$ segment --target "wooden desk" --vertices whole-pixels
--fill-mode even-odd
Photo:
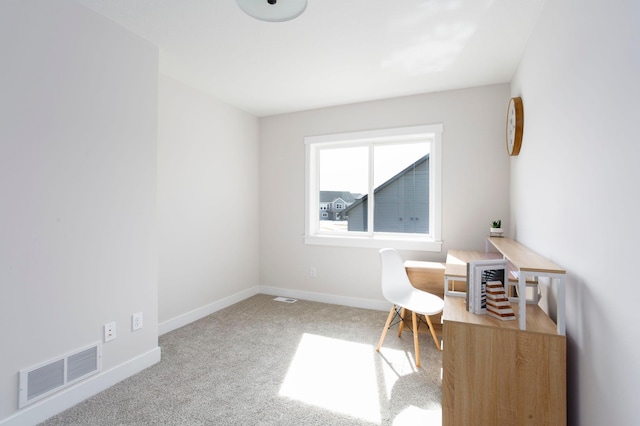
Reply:
[[[486,251],[490,252],[491,247],[498,251],[503,257],[507,259],[517,272],[518,280],[519,307],[523,314],[519,316],[519,325],[521,330],[525,330],[527,322],[526,320],[527,310],[524,308],[526,303],[526,281],[527,277],[548,277],[551,279],[557,279],[558,284],[557,291],[557,330],[559,334],[564,335],[566,326],[565,319],[565,283],[566,271],[562,268],[549,260],[546,259],[517,242],[508,238],[494,237],[488,237],[486,241]]]
[[[478,315],[467,312],[463,298],[446,296],[443,317],[443,364],[442,403],[443,425],[566,425],[566,338],[558,333],[554,323],[537,305],[526,305],[526,330],[520,330],[515,321],[501,321],[486,315]],[[520,306],[514,305],[515,312]]]
[[[436,295],[442,298],[444,295],[442,284],[445,272],[445,264],[438,262],[417,261],[407,260],[404,264],[407,274],[412,285],[417,288]]]

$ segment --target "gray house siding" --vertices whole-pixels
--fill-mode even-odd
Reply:
[[[374,232],[425,233],[429,233],[429,156],[428,154],[374,190],[375,197],[374,226]],[[364,195],[342,213],[348,217],[348,231],[367,231],[368,196]],[[416,200],[415,193],[421,193],[426,195]]]
[[[354,205],[344,213],[348,219],[348,231],[368,231],[368,204],[366,200],[367,196],[366,195],[362,198],[365,200]]]

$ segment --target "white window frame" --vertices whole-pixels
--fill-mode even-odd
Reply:
[[[327,135],[304,137],[306,162],[305,175],[305,231],[304,244],[350,247],[375,248],[391,247],[406,250],[441,252],[442,246],[441,236],[442,206],[442,142],[443,124],[437,124]],[[339,147],[387,142],[417,140],[426,138],[432,139],[429,164],[429,194],[430,198],[429,209],[429,234],[378,233],[371,230],[366,232],[322,233],[319,229],[319,159],[318,150],[332,145]],[[373,214],[375,201],[370,198],[369,211]],[[372,168],[369,173],[373,173]]]

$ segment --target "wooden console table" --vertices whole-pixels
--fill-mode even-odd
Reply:
[[[444,275],[443,348],[442,404],[444,425],[496,424],[501,425],[566,425],[566,351],[564,293],[565,270],[514,241],[506,238],[488,237],[485,252],[454,250],[448,251]],[[499,258],[506,258],[509,262],[509,271],[517,271],[519,297],[512,307],[520,321],[502,321],[487,315],[472,314],[466,310],[464,292],[450,290],[449,281],[467,281],[467,262]],[[537,304],[526,304],[526,281],[528,277],[538,278],[543,276],[559,280],[558,291],[557,325]]]
[[[521,330],[515,321],[502,321],[486,315],[473,314],[466,311],[464,298],[445,296],[445,305],[443,315],[443,359],[442,404],[443,425],[566,425],[566,338],[557,331],[555,325],[538,305],[525,304],[526,316],[523,311],[519,318],[526,318],[526,330]],[[520,314],[518,305],[513,303],[514,310]]]
[[[519,325],[521,330],[525,330],[527,323],[526,316],[528,311],[525,309],[526,301],[526,281],[527,277],[548,277],[552,279],[557,279],[558,284],[557,291],[557,316],[556,321],[558,334],[565,335],[566,322],[565,321],[565,283],[566,271],[561,267],[537,254],[519,243],[509,238],[495,237],[488,237],[486,241],[486,251],[491,253],[491,247],[498,251],[510,264],[517,271],[518,279],[518,293],[519,297],[518,301],[521,314],[519,316]]]

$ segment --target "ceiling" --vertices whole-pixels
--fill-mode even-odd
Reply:
[[[385,98],[507,82],[511,80],[545,0],[308,0],[307,10],[295,20],[278,23],[258,21],[245,14],[233,0],[76,0],[157,45],[160,51],[160,72],[206,92],[227,103],[257,116],[263,116]]]

